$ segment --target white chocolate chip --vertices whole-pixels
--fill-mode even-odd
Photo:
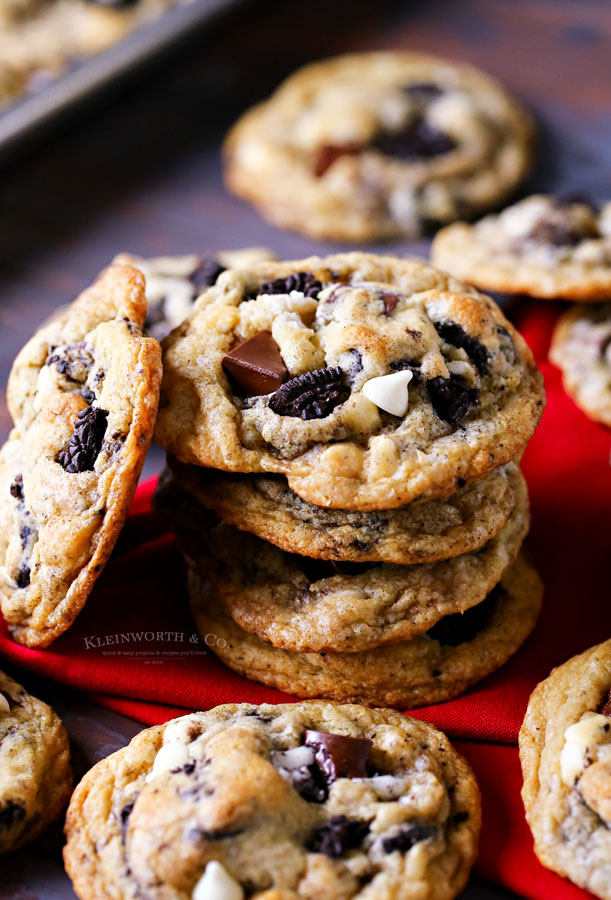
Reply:
[[[366,397],[379,408],[396,416],[403,417],[407,411],[409,399],[408,386],[413,377],[413,373],[408,369],[391,374],[373,378],[366,382],[363,387],[363,392]]]
[[[146,779],[147,783],[151,781],[161,773],[179,768],[186,764],[188,760],[188,750],[185,745],[177,741],[173,741],[162,746],[155,758],[152,771],[147,775]]]
[[[6,713],[10,712],[10,706],[7,699],[4,694],[0,692],[0,713]]]
[[[305,746],[300,746],[284,751],[271,751],[271,758],[272,764],[277,768],[283,768],[289,771],[306,766],[311,765],[314,761],[314,751],[311,747]]]
[[[596,761],[599,748],[603,745],[611,743],[611,718],[600,714],[593,714],[583,718],[578,722],[568,727],[564,734],[565,740],[560,759],[562,782],[572,787],[588,765]]]
[[[238,883],[227,871],[222,864],[217,861],[210,861],[207,865],[204,873],[196,884],[193,891],[192,900],[244,900],[244,891]]]

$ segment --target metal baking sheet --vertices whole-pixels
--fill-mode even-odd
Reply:
[[[170,9],[153,22],[142,25],[113,46],[78,63],[39,90],[22,95],[4,109],[0,108],[0,162],[12,156],[29,141],[48,129],[57,121],[84,100],[117,82],[125,75],[143,64],[191,33],[194,28],[202,25],[247,0],[191,0],[191,2]]]

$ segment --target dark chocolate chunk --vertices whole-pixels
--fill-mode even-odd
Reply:
[[[437,415],[442,419],[453,425],[466,416],[473,406],[479,402],[479,391],[475,388],[469,388],[465,380],[459,376],[452,374],[449,379],[445,379],[440,376],[427,381],[426,386],[430,400]]]
[[[444,617],[428,630],[427,636],[446,646],[456,646],[474,639],[479,632],[484,628],[490,619],[501,593],[500,588],[495,587],[484,601],[468,609],[462,613],[455,613]]]
[[[8,831],[18,826],[25,819],[26,811],[22,805],[10,800],[5,806],[0,809],[0,829]]]
[[[68,473],[77,473],[93,470],[95,462],[100,452],[107,426],[108,412],[102,408],[89,406],[79,412],[74,425],[74,432],[65,448],[58,454],[57,461]]]
[[[611,717],[611,689],[605,697],[603,704],[600,709],[600,714]]]
[[[403,89],[404,93],[414,100],[425,103],[437,98],[441,96],[444,92],[438,85],[430,82],[420,82],[406,85]]]
[[[243,342],[223,357],[222,365],[227,374],[250,396],[259,396],[274,392],[281,386],[288,373],[278,347],[270,332],[262,331]]]
[[[457,825],[461,824],[469,820],[471,814],[465,810],[464,811],[460,811],[454,814],[453,819],[454,824]]]
[[[291,770],[291,782],[293,786],[303,799],[309,802],[318,803],[322,803],[327,799],[328,793],[328,788],[326,779],[316,764],[301,767]]]
[[[412,822],[393,835],[382,839],[382,846],[385,853],[396,851],[403,853],[407,852],[414,845],[422,841],[434,838],[437,833],[437,827],[431,823],[423,822]]]
[[[475,365],[480,373],[485,374],[488,370],[488,352],[485,346],[478,340],[474,337],[468,334],[463,327],[453,322],[438,322],[434,324],[439,336],[450,345],[463,349]]]
[[[12,497],[19,500],[22,500],[24,496],[23,491],[23,479],[21,474],[17,474],[14,479],[10,486],[9,490]]]
[[[258,296],[266,294],[288,294],[294,291],[302,293],[307,297],[316,299],[323,286],[321,282],[316,278],[312,272],[305,271],[295,273],[283,278],[278,278],[272,281],[262,283],[257,292],[246,296],[244,300],[250,300],[254,299]]]
[[[19,568],[17,576],[15,580],[16,586],[21,589],[29,586],[30,582],[31,571],[30,567],[26,563],[22,563]]]
[[[433,126],[423,116],[419,115],[412,119],[408,124],[398,131],[380,131],[373,140],[370,146],[384,155],[401,160],[408,161],[427,159],[448,153],[455,149],[456,144],[453,139]]]
[[[214,285],[220,274],[227,269],[223,266],[212,256],[204,256],[196,269],[190,274],[189,279],[196,288],[201,288]]]
[[[390,316],[393,312],[399,302],[402,298],[402,295],[395,292],[385,291],[380,295],[384,305],[384,311],[386,316]]]
[[[358,847],[369,831],[369,823],[361,821],[348,819],[345,815],[335,815],[317,829],[306,848],[312,852],[321,853],[331,858],[338,858],[346,851]]]
[[[299,417],[305,420],[326,417],[349,397],[349,391],[343,381],[343,373],[340,367],[330,367],[309,372],[291,379],[281,386],[270,400],[269,405],[272,410],[280,415]]]
[[[322,177],[338,158],[347,155],[357,155],[362,150],[363,146],[360,142],[347,142],[343,144],[326,144],[322,145],[317,149],[313,166],[314,173],[316,177]]]
[[[305,733],[304,744],[315,748],[315,761],[320,770],[330,784],[340,777],[354,778],[361,777],[366,777],[366,761],[372,745],[372,741],[365,739],[359,739],[331,733],[313,731],[308,729]]]

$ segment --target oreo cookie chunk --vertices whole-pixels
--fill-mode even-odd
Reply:
[[[68,628],[82,608],[118,537],[139,477],[151,437],[158,404],[161,373],[160,345],[141,331],[146,311],[143,276],[130,266],[112,266],[69,307],[36,334],[16,358],[9,380],[9,405],[16,426],[0,454],[0,606],[14,640],[32,646],[46,646]]]
[[[563,298],[589,302],[605,300],[611,296],[611,203],[605,203],[599,209],[584,199],[559,199],[543,195],[534,195],[472,225],[461,222],[443,229],[435,238],[432,248],[432,259],[435,264],[482,289],[526,295],[543,299]]]
[[[447,275],[421,263],[363,253],[349,253],[228,271],[204,293],[192,317],[164,342],[164,373],[156,439],[180,462],[235,472],[284,474],[292,491],[312,505],[345,510],[378,510],[450,494],[514,459],[531,437],[544,407],[542,380],[528,348],[493,301]]]
[[[0,671],[0,769],[2,777],[0,784],[0,854],[5,854],[37,838],[60,816],[68,801],[72,787],[68,738],[59,718],[49,706],[28,694],[24,688]]]
[[[143,329],[150,335],[160,341],[164,339],[170,331],[180,325],[189,315],[198,296],[208,287],[216,283],[217,278],[228,268],[239,268],[252,265],[258,262],[275,258],[271,252],[263,248],[252,247],[241,250],[223,251],[212,253],[165,256],[146,258],[123,252],[113,259],[115,264],[132,265],[144,274],[146,281],[147,313]]]
[[[189,715],[142,732],[125,748],[97,764],[74,791],[67,818],[64,860],[78,897],[86,900],[101,890],[119,895],[146,893],[152,883],[167,896],[246,898],[281,892],[293,896],[355,898],[384,891],[400,900],[411,898],[414,880],[433,894],[451,898],[463,888],[476,853],[480,821],[479,792],[472,771],[443,734],[429,724],[386,710],[312,702],[273,706],[229,705]],[[108,800],[106,815],[91,817],[92,798],[102,795]]]
[[[224,146],[226,182],[232,191],[254,204],[272,222],[319,239],[358,241],[418,236],[436,225],[487,210],[509,195],[524,176],[531,162],[533,127],[528,115],[494,80],[474,68],[418,53],[386,51],[347,55],[306,66],[287,79],[268,100],[247,112],[230,131]]]

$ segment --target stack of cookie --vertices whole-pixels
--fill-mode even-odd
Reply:
[[[425,264],[361,253],[350,253],[295,262],[264,262],[247,269],[224,271],[196,303],[192,315],[164,341],[164,371],[156,437],[169,453],[169,471],[158,494],[158,504],[172,519],[188,564],[193,616],[209,647],[235,671],[302,697],[321,697],[403,707],[449,699],[500,666],[519,646],[534,626],[542,598],[539,578],[519,550],[529,527],[528,493],[516,462],[539,421],[545,403],[541,377],[523,340],[488,297]]]

